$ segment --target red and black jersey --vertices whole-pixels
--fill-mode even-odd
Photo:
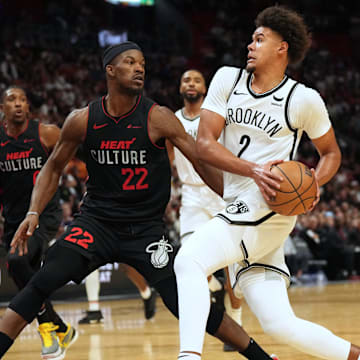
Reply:
[[[89,104],[89,111],[88,126],[83,148],[86,154],[86,162],[88,173],[87,192],[81,208],[83,212],[100,219],[121,222],[138,222],[161,219],[163,215],[170,196],[170,186],[171,174],[169,161],[165,145],[165,138],[155,145],[148,136],[148,121],[151,108],[156,104],[151,100],[139,94],[135,105],[129,112],[118,118],[110,116],[105,107],[105,96]]]
[[[48,157],[48,152],[46,148],[42,143],[39,136],[39,123],[34,121],[28,120],[27,126],[24,132],[15,137],[9,136],[3,126],[0,127],[0,189],[3,208],[3,215],[7,223],[12,224],[16,224],[23,220],[28,210],[32,192],[36,177],[45,163]],[[59,209],[59,195],[57,192],[44,211],[45,212]]]

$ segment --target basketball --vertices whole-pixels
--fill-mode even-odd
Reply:
[[[271,198],[268,202],[270,209],[282,215],[291,216],[301,214],[307,211],[311,206],[316,197],[317,189],[316,181],[310,169],[302,163],[297,161],[286,161],[271,167],[271,172],[275,173],[278,175],[282,176],[283,180],[280,184],[280,189],[278,189],[275,197]]]

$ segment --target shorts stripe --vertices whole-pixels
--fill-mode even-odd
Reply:
[[[180,240],[181,240],[185,237],[194,233],[194,231],[191,231],[187,232],[181,235]]]
[[[241,275],[252,268],[264,268],[278,273],[283,276],[289,281],[290,281],[290,274],[279,268],[271,265],[259,263],[252,263],[254,264],[249,264],[249,265],[239,270],[236,275],[236,280],[234,285],[233,286],[234,289]]]
[[[220,213],[215,216],[223,220],[229,224],[235,225],[250,226],[257,226],[264,222],[276,214],[275,212],[270,212],[270,213],[259,219],[255,221],[237,221],[229,219],[229,218],[222,214]]]

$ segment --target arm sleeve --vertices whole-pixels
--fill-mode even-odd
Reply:
[[[221,67],[215,74],[211,81],[207,95],[201,107],[202,109],[206,109],[215,112],[225,118],[226,118],[226,108],[228,99],[231,91],[238,77],[239,73],[241,69],[233,67]]]
[[[290,120],[294,128],[298,128],[303,130],[306,132],[310,139],[315,139],[322,136],[328,132],[332,125],[324,102],[320,95],[316,90],[301,86],[296,91],[297,93],[293,103],[290,107],[290,114],[294,114],[290,116]]]

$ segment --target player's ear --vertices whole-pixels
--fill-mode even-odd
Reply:
[[[115,75],[114,68],[112,64],[108,64],[105,69],[107,74],[112,77]]]
[[[279,49],[279,52],[282,53],[286,52],[287,53],[289,46],[287,42],[285,41],[281,41]]]

